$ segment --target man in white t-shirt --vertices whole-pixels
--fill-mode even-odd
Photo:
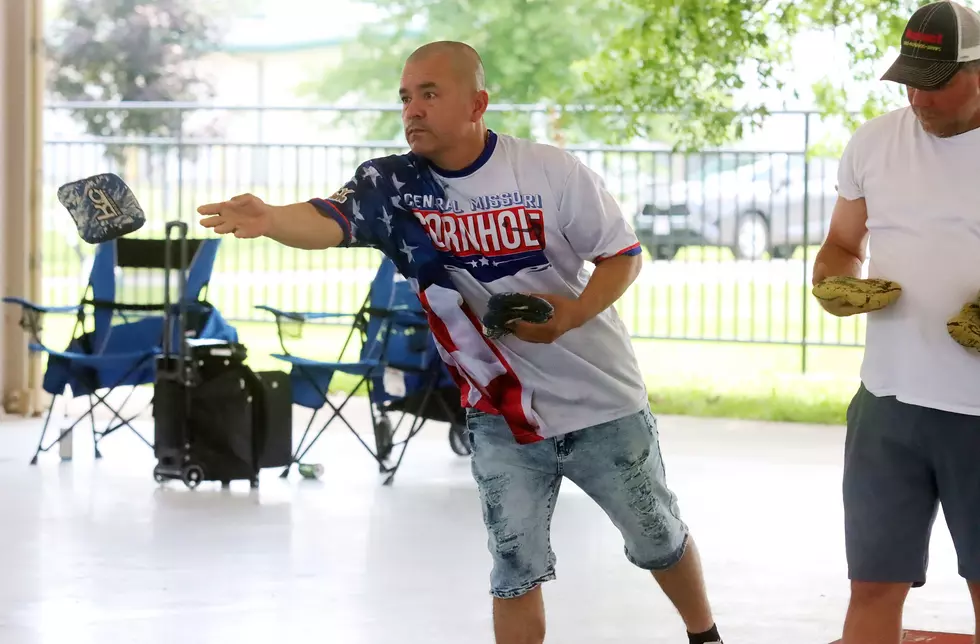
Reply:
[[[839,197],[825,243],[815,259],[814,284],[829,276],[859,277],[870,245],[869,277],[893,281],[901,287],[901,296],[891,304],[869,314],[860,388],[848,407],[843,488],[847,561],[852,594],[844,625],[843,644],[899,644],[903,609],[910,587],[925,584],[930,534],[941,503],[980,624],[980,425],[980,355],[955,341],[946,325],[980,290],[980,15],[953,2],[935,2],[916,10],[903,32],[900,56],[882,78],[907,86],[909,106],[868,121],[856,131],[843,153],[838,176]]]
[[[489,102],[479,54],[462,43],[438,42],[421,47],[406,61],[400,91],[406,137],[412,152],[362,162],[352,179],[329,198],[274,208],[249,194],[199,208],[204,226],[243,238],[267,236],[289,246],[310,249],[362,245],[382,250],[414,285],[426,310],[439,351],[461,389],[472,450],[472,469],[480,493],[493,563],[491,578],[495,634],[498,644],[541,643],[546,632],[541,584],[555,577],[555,557],[550,546],[550,524],[561,480],[567,476],[596,500],[623,534],[627,559],[652,573],[683,618],[691,644],[721,643],[704,588],[698,553],[665,478],[656,425],[627,332],[613,305],[639,273],[642,259],[636,237],[598,175],[563,150],[488,131],[482,118]],[[479,325],[492,295],[506,292],[538,293],[554,306],[554,317],[545,324],[517,323],[509,336],[490,341]],[[584,263],[596,264],[590,276]]]

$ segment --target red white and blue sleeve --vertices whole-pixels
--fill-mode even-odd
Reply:
[[[599,175],[573,156],[570,160],[571,168],[560,193],[558,212],[561,227],[566,238],[582,260],[598,264],[603,260],[622,255],[638,255],[642,253],[641,247],[633,228],[625,218],[619,205]]]
[[[378,247],[377,222],[386,220],[390,203],[386,205],[385,185],[378,170],[369,160],[359,166],[353,177],[329,197],[308,200],[322,215],[333,219],[340,225],[344,236],[341,245],[345,247]]]

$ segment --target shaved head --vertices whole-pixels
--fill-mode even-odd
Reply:
[[[434,56],[444,56],[448,58],[456,75],[460,81],[475,91],[481,91],[486,90],[485,73],[481,57],[474,48],[464,43],[455,41],[435,41],[422,46],[415,50],[407,59],[407,63],[419,62]]]
[[[399,95],[402,105],[402,118],[407,140],[413,152],[426,158],[439,167],[449,170],[462,168],[480,155],[488,138],[488,133],[483,118],[489,102],[482,60],[474,48],[461,42],[449,41],[436,41],[418,48],[406,60],[402,74]]]

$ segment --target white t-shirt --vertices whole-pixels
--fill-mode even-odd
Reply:
[[[879,396],[893,395],[905,403],[980,416],[980,355],[957,344],[947,333],[946,321],[980,293],[980,129],[949,138],[936,138],[923,130],[909,106],[868,121],[855,132],[842,157],[838,174],[839,194],[846,199],[865,198],[867,204],[870,260],[867,275],[897,281],[904,289],[901,298],[888,308],[868,314],[866,345],[860,377],[869,391]]]
[[[451,249],[456,257],[479,256],[467,270],[451,270],[452,280],[468,305],[482,319],[491,295],[504,292],[544,293],[576,297],[586,288],[590,275],[584,264],[622,254],[640,254],[638,239],[600,177],[574,156],[556,147],[492,133],[485,154],[470,167],[458,172],[435,171],[450,203],[438,215],[421,203],[408,205],[425,218],[430,237],[439,249]],[[533,393],[532,406],[544,423],[542,436],[549,437],[603,423],[640,411],[647,403],[647,392],[627,329],[613,306],[580,327],[569,331],[552,344],[527,343],[509,334],[496,342],[519,378]],[[508,268],[506,257],[540,249],[540,260],[530,267],[525,260],[517,273]]]
[[[636,236],[600,177],[572,155],[558,148],[491,132],[483,153],[471,166],[455,173],[431,167],[435,180],[442,185],[443,198],[418,181],[400,180],[382,163],[365,162],[350,182],[327,200],[312,200],[323,213],[336,219],[360,245],[391,246],[385,252],[416,269],[418,245],[394,241],[399,232],[392,217],[393,209],[411,211],[431,240],[455,290],[429,287],[419,297],[441,319],[433,332],[441,338],[443,321],[459,333],[440,341],[451,368],[462,368],[475,380],[462,383],[465,404],[479,408],[487,405],[480,388],[504,373],[506,397],[498,402],[521,418],[534,416],[532,434],[518,440],[540,440],[607,422],[641,411],[648,403],[646,388],[626,327],[613,306],[549,344],[529,343],[510,335],[491,342],[477,329],[493,294],[509,292],[555,294],[576,299],[585,289],[591,276],[585,265],[619,255],[637,255],[642,252]],[[461,297],[477,321],[467,318],[454,302]],[[390,203],[379,201],[378,190],[397,192]]]

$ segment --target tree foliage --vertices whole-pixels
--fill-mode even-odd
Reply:
[[[46,46],[49,57],[48,81],[51,92],[59,99],[73,101],[185,101],[206,100],[212,96],[211,86],[194,68],[195,61],[213,49],[220,36],[217,22],[208,10],[209,3],[201,0],[64,0],[61,14],[51,25]],[[180,125],[177,111],[78,109],[72,112],[90,134],[98,136],[175,136]]]
[[[918,3],[903,0],[620,0],[619,8],[627,18],[599,53],[587,63],[584,74],[597,97],[604,103],[628,112],[624,136],[644,135],[644,113],[672,112],[671,127],[680,146],[718,145],[740,137],[745,130],[761,123],[770,112],[761,97],[735,103],[736,92],[745,89],[748,77],[762,90],[784,90],[786,78],[779,73],[780,68],[792,73],[791,46],[795,37],[807,31],[833,31],[844,42],[851,67],[847,78],[824,78],[812,88],[817,109],[826,114],[842,116],[852,128],[857,122],[895,106],[901,95],[896,87],[882,84],[861,97],[848,96],[848,85],[875,80],[875,65],[895,52],[901,31]]]
[[[320,100],[331,102],[349,94],[363,101],[397,104],[398,83],[405,59],[418,46],[434,40],[461,40],[476,48],[483,59],[492,104],[531,104],[544,106],[548,111],[540,114],[490,112],[486,120],[491,127],[528,137],[537,127],[567,141],[602,138],[609,128],[618,126],[612,118],[618,115],[561,111],[561,106],[593,102],[581,73],[582,66],[611,35],[620,23],[621,13],[613,0],[495,0],[491,3],[473,0],[367,0],[390,14],[391,18],[362,32],[345,50],[342,67],[328,71],[306,88]],[[363,118],[357,124],[374,139],[387,139],[399,134],[401,121],[397,112]]]

